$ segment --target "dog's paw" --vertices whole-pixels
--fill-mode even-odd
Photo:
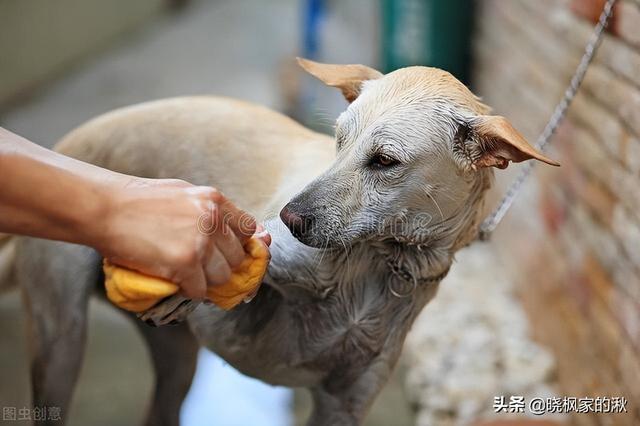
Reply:
[[[189,314],[193,312],[201,302],[192,300],[179,295],[172,295],[162,300],[154,306],[143,312],[138,314],[138,318],[149,325],[154,326],[173,325],[178,324],[186,320]]]

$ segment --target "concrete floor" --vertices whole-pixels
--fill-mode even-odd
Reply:
[[[87,350],[79,381],[69,413],[63,416],[69,420],[69,426],[91,425],[95,426],[130,425],[141,424],[144,414],[152,382],[150,363],[146,349],[129,320],[104,303],[93,301],[90,307],[90,323]],[[27,344],[25,333],[25,323],[18,292],[13,292],[0,298],[0,345],[3,349],[0,353],[0,407],[31,407],[28,377],[28,367]]]
[[[126,36],[109,49],[82,63],[18,107],[0,117],[1,125],[45,146],[51,146],[67,132],[88,119],[115,108],[153,99],[190,94],[212,93],[250,100],[278,109],[292,109],[285,96],[292,82],[291,59],[299,53],[301,2],[293,0],[273,0],[266,2],[255,0],[195,1],[184,11],[164,16]],[[139,423],[144,412],[152,381],[148,355],[134,329],[128,321],[105,304],[95,301],[90,306],[89,344],[79,383],[68,418],[70,425],[133,425]],[[325,23],[323,34],[323,61],[373,63],[376,56],[376,13],[366,0],[351,0],[334,5],[340,10]],[[29,407],[28,364],[24,323],[18,293],[0,296],[0,407]],[[377,401],[367,421],[368,425],[413,425],[413,416],[403,390],[402,375],[398,373]],[[313,100],[310,117],[316,127],[321,123],[331,123],[345,104],[339,94],[307,79],[301,81],[305,91]],[[295,399],[296,423],[301,424],[309,408],[308,397],[300,392]]]

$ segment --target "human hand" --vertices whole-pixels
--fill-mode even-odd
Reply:
[[[169,280],[180,286],[184,296],[195,299],[204,298],[207,285],[223,284],[229,280],[232,270],[240,264],[245,256],[244,245],[251,236],[260,238],[263,244],[270,245],[270,236],[256,225],[255,218],[233,205],[223,194],[211,187],[195,186],[180,180],[134,178],[110,194],[102,240],[92,244],[112,263],[150,275]]]

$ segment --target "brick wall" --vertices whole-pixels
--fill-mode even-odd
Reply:
[[[552,143],[551,156],[563,163],[561,168],[540,166],[493,240],[518,284],[518,290],[529,315],[536,338],[551,348],[557,357],[560,394],[574,396],[625,396],[629,402],[627,415],[574,414],[571,421],[578,425],[640,425],[640,0],[619,0],[611,32],[606,37],[568,116]],[[508,117],[533,142],[545,124],[576,66],[603,2],[596,0],[484,0],[479,3],[478,27],[475,36],[475,90],[499,113]],[[498,187],[504,187],[519,166],[498,178]]]

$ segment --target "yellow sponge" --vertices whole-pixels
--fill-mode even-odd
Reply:
[[[116,305],[126,310],[138,313],[147,310],[164,298],[179,292],[179,287],[171,282],[144,274],[125,268],[113,265],[105,259],[103,265],[106,293],[109,300]],[[244,248],[247,254],[238,268],[233,271],[229,281],[222,285],[211,286],[207,288],[207,298],[224,310],[228,310],[236,306],[258,288],[266,271],[270,258],[269,251],[263,242],[255,238],[250,238]]]

